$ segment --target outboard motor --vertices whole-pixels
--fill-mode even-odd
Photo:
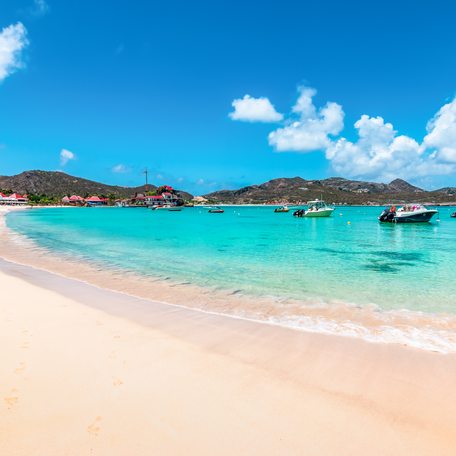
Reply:
[[[296,210],[293,214],[293,216],[298,217],[302,217],[304,213],[305,212],[301,209]]]
[[[378,218],[380,222],[393,222],[395,217],[396,213],[391,211],[390,208],[385,208],[387,209],[384,209]]]
[[[378,218],[380,222],[386,222],[387,220],[387,219],[389,212],[390,214],[389,209],[384,209]]]

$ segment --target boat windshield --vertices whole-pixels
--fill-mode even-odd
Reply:
[[[317,200],[318,201],[309,201],[307,204],[309,208],[309,210],[314,210],[324,208],[328,207],[327,206],[325,202]]]
[[[425,207],[419,204],[407,204],[398,209],[398,212],[412,212],[424,209],[426,209]]]

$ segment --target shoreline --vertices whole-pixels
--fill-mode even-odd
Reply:
[[[50,456],[91,454],[95,456],[169,454],[315,454],[320,456],[377,455],[402,454],[452,456],[456,450],[456,391],[456,356],[439,354],[391,344],[372,344],[358,339],[309,333],[181,308],[106,290],[53,274],[2,260],[0,264],[0,286],[6,299],[0,303],[1,364],[0,450],[6,454],[26,455],[43,454]]]
[[[29,266],[3,260],[0,264],[0,286],[4,297],[0,303],[0,394],[0,452],[25,456],[39,453],[51,456],[90,454],[94,456],[169,454],[229,455],[236,454],[314,454],[320,456],[379,456],[405,454],[420,456],[453,456],[456,451],[456,354],[441,354],[396,344],[370,343],[360,338],[293,330],[285,327],[202,311],[133,296]]]
[[[188,209],[197,208],[208,208],[213,206],[228,207],[268,207],[273,208],[282,206],[297,207],[307,206],[307,202],[302,202],[300,203],[247,203],[243,204],[239,203],[212,203],[196,204],[192,206],[180,206]],[[0,208],[11,208],[11,207],[20,209],[45,208],[83,208],[88,206],[79,206],[66,204],[56,205],[41,205],[37,204],[32,205],[12,206],[0,204]],[[403,203],[367,204],[358,204],[330,203],[337,208],[352,207],[373,207],[384,208],[384,207],[392,204],[399,205]],[[454,202],[445,202],[437,203],[433,202],[419,203],[427,206],[449,208],[456,208],[456,201]],[[94,206],[91,208],[110,208],[117,207],[114,205],[102,205],[98,206]],[[143,209],[147,209],[146,205]]]
[[[10,210],[26,210],[26,208],[18,207],[13,209],[0,208],[0,258],[72,279],[131,296],[162,302],[168,305],[195,310],[210,314],[220,315],[317,334],[327,334],[358,339],[374,343],[383,343],[410,346],[428,351],[434,351],[442,353],[456,353],[456,316],[445,314],[428,314],[410,311],[381,311],[371,306],[362,307],[338,301],[327,303],[309,299],[305,301],[246,295],[233,290],[226,290],[203,287],[184,281],[177,281],[144,275],[117,269],[110,269],[103,264],[90,261],[71,258],[36,245],[32,240],[6,227],[5,216]]]

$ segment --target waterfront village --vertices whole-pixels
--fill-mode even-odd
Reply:
[[[84,197],[76,194],[66,195],[61,198],[51,197],[44,195],[35,195],[21,194],[14,192],[0,191],[0,205],[16,206],[27,205],[54,205],[87,207],[96,206],[116,206],[127,207],[150,206],[180,206],[186,204],[180,196],[171,186],[162,186],[152,192],[136,193],[129,198],[117,198],[115,194],[106,195],[88,195]]]

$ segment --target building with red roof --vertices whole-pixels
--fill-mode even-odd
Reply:
[[[69,197],[69,200],[74,202],[75,201],[84,201],[84,200],[81,196],[75,195],[71,195],[73,196]]]
[[[8,196],[1,193],[0,202],[0,204],[5,205],[23,205],[28,203],[28,199],[27,195],[21,195],[18,193],[12,193],[12,194]]]
[[[10,195],[9,198],[17,200],[27,200],[27,199],[26,195],[21,195],[18,193],[14,193]]]
[[[165,204],[165,200],[164,200],[163,196],[159,195],[154,195],[152,196],[146,196],[145,199],[145,204],[148,206],[161,206]]]
[[[91,206],[98,206],[107,204],[107,199],[102,199],[95,195],[93,195],[85,200],[88,205]]]
[[[148,206],[159,206],[167,204],[168,205],[174,205],[172,206],[178,205],[179,199],[177,195],[173,193],[169,192],[164,192],[160,195],[148,196],[147,195],[145,201]]]
[[[68,203],[66,204],[75,205],[79,205],[81,206],[85,203],[84,198],[78,195],[74,195],[65,198],[68,198]],[[66,203],[66,201],[63,201],[63,198],[61,202]]]

